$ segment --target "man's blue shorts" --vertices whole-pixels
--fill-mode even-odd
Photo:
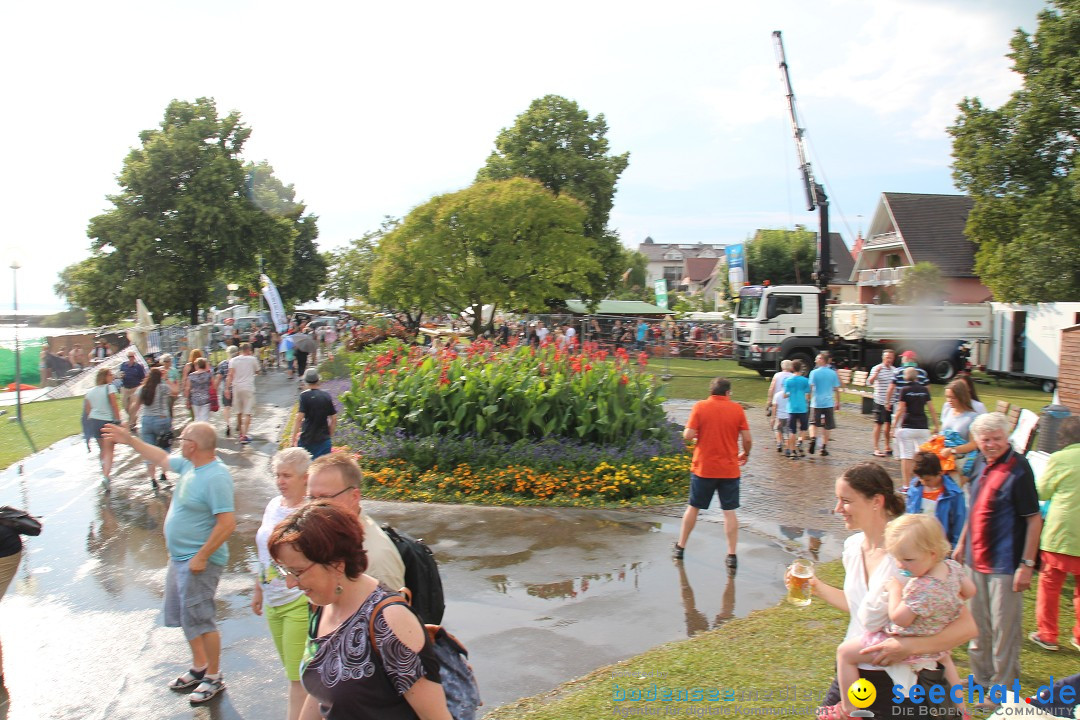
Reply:
[[[717,496],[722,510],[735,510],[739,508],[740,478],[702,478],[691,472],[691,481],[689,505],[702,510],[708,509],[714,492]]]

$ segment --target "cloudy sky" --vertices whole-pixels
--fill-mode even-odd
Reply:
[[[648,3],[553,0],[543,4],[498,1],[298,2],[215,0],[6,3],[1,11],[5,109],[0,119],[5,148],[1,192],[8,211],[0,252],[19,261],[19,309],[34,313],[63,309],[51,289],[59,269],[88,255],[87,220],[107,208],[123,159],[141,130],[157,126],[169,100],[214,97],[222,113],[238,109],[253,131],[246,158],[267,161],[319,218],[321,248],[336,247],[438,194],[468,186],[493,147],[493,140],[533,99],[552,92],[573,99],[591,114],[605,114],[613,152],[630,151],[630,164],[619,184],[611,223],[632,248],[649,234],[658,242],[739,242],[758,228],[817,224],[806,210],[770,31],[782,30],[794,87],[815,168],[832,201],[833,226],[848,242],[868,224],[882,191],[953,193],[947,125],[955,119],[957,101],[973,95],[996,107],[1020,84],[1004,55],[1016,27],[1034,31],[1041,0],[852,0]],[[0,283],[0,310],[10,310],[11,272]]]

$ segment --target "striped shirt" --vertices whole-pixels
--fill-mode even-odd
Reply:
[[[874,377],[874,402],[880,405],[885,405],[889,386],[893,381],[898,371],[897,366],[887,366],[882,363],[875,366],[871,369],[870,376]]]

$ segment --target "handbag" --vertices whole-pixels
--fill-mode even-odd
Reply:
[[[23,510],[8,506],[2,506],[0,509],[0,525],[8,527],[23,535],[36,536],[40,535],[42,528],[42,524],[39,519],[29,514]]]
[[[220,409],[218,397],[216,389],[214,386],[213,382],[211,382],[208,389],[209,390],[210,408],[211,412],[216,412]]]
[[[171,428],[159,433],[155,436],[154,443],[156,446],[167,451],[171,449],[171,446],[174,439],[174,433]]]

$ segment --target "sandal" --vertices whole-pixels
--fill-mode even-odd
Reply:
[[[194,692],[190,695],[189,700],[192,705],[204,703],[215,697],[225,689],[223,678],[219,676],[218,678],[214,679],[204,677],[199,685]]]
[[[184,691],[195,687],[201,683],[206,672],[205,669],[200,671],[192,668],[171,682],[168,686],[170,690],[177,691]]]
[[[878,450],[873,451],[873,456],[878,457],[885,457],[887,456],[885,452]]]

